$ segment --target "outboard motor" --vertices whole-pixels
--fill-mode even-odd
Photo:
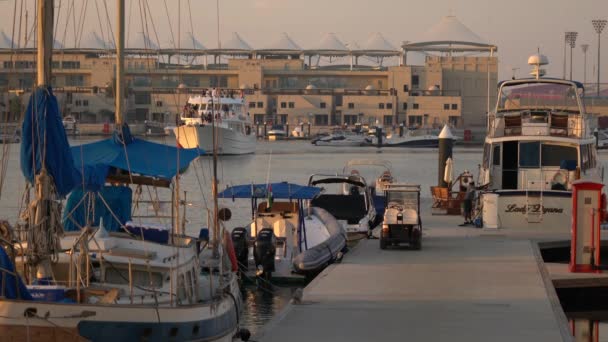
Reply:
[[[254,256],[256,267],[258,270],[258,274],[266,278],[269,278],[271,273],[275,271],[274,259],[276,254],[275,237],[272,229],[268,228],[264,228],[258,232],[254,247]]]
[[[243,272],[247,271],[248,263],[248,254],[249,250],[248,245],[248,239],[247,232],[246,228],[241,227],[237,227],[232,230],[231,235],[232,242],[235,250],[236,258],[239,264],[239,271]]]

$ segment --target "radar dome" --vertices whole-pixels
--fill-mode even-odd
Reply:
[[[528,64],[531,65],[545,65],[549,64],[548,58],[544,55],[540,54],[534,54],[528,58]]]
[[[371,91],[369,90],[375,90],[375,87],[373,85],[369,85],[365,87],[365,90]]]
[[[431,85],[428,89],[428,91],[436,91],[440,90],[439,87],[440,86],[434,85],[432,87]]]
[[[317,88],[313,85],[312,84],[308,84],[305,89],[308,90],[312,90]]]

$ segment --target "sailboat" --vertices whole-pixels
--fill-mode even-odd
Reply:
[[[236,280],[235,265],[227,268],[219,233],[213,235],[213,260],[206,260],[206,272],[202,272],[201,249],[197,239],[187,236],[179,228],[179,212],[173,215],[172,230],[161,236],[148,234],[150,227],[134,227],[139,234],[125,228],[124,219],[130,212],[130,184],[179,187],[178,177],[198,155],[196,151],[181,150],[132,138],[127,124],[122,121],[124,22],[124,0],[118,0],[116,116],[117,130],[111,139],[70,149],[55,97],[50,86],[52,48],[53,0],[39,0],[38,5],[38,79],[24,119],[21,169],[29,184],[33,184],[34,198],[22,215],[23,221],[13,228],[6,227],[0,237],[0,337],[10,341],[203,341],[231,341],[239,335],[240,293]],[[88,194],[97,210],[86,214],[81,222],[72,215],[78,210],[76,205],[63,215],[80,229],[69,232],[69,225],[61,222],[61,198],[70,193],[70,198],[80,198],[85,201]],[[145,154],[151,152],[164,161],[152,164],[143,160]]]

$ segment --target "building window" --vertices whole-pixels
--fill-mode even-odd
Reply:
[[[379,109],[384,109],[385,106],[384,103],[379,103],[378,106]]]
[[[163,106],[163,102],[161,101],[156,101],[156,107],[162,107]]]
[[[286,108],[287,106],[286,102],[281,102],[280,104],[280,108]]]
[[[263,114],[254,114],[253,119],[254,117],[254,123],[257,124],[262,124],[264,123],[264,119],[265,115]]]
[[[419,104],[418,103],[414,103],[413,105],[413,109],[419,109]]]
[[[78,61],[63,61],[62,64],[62,68],[65,69],[80,69],[80,62]]]
[[[249,102],[249,108],[255,108],[255,102]]]
[[[452,110],[457,110],[458,108],[458,104],[452,104],[451,107]]]
[[[295,108],[295,103],[293,102],[289,102],[288,105],[289,108]]]
[[[151,97],[150,93],[135,93],[135,104],[138,105],[147,105],[151,104]]]
[[[403,87],[403,92],[406,92],[406,94],[409,90],[409,88],[407,84],[404,84]]]
[[[404,102],[402,108],[403,106],[403,110],[407,110],[408,108],[408,103],[406,102]]]
[[[449,120],[450,125],[454,127],[458,127],[459,119],[459,117],[457,116],[449,116],[448,120]]]
[[[417,75],[412,75],[412,88],[416,88],[415,89],[419,87],[419,76]]]
[[[328,115],[322,114],[316,114],[314,118],[314,124],[317,126],[327,126],[328,124]]]
[[[89,101],[87,100],[83,100],[82,103],[83,106],[88,107],[89,105]]]
[[[279,115],[278,116],[278,124],[282,124],[283,125],[287,124],[288,119],[288,115],[286,114],[281,114]]]
[[[321,102],[320,104],[320,108],[326,108],[326,103],[325,102]]]
[[[357,123],[358,116],[356,115],[344,115],[344,124],[349,125],[353,125]]]
[[[3,68],[7,69],[11,69],[12,67],[12,62],[10,61],[4,61],[3,64]]]
[[[444,104],[443,109],[445,110],[449,110],[450,108],[450,104]]]
[[[386,103],[386,109],[392,109],[392,103]]]
[[[75,102],[75,106],[81,106],[81,100],[76,100]]]
[[[354,103],[350,102],[352,103],[348,103],[348,108],[350,109],[354,109],[355,108]]]
[[[262,102],[257,102],[257,108],[264,108],[264,103]]]
[[[408,117],[408,126],[412,127],[415,126],[421,126],[422,124],[422,116],[418,115],[411,115],[409,116]]]
[[[391,115],[385,115],[383,118],[383,124],[387,126],[391,126],[393,123],[393,116]]]

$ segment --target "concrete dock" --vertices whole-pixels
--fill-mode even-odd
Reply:
[[[380,250],[378,240],[365,240],[346,254],[342,263],[330,266],[305,288],[302,304],[291,304],[254,339],[260,341],[420,341],[572,341],[568,324],[551,283],[551,278],[540,258],[536,240],[564,239],[568,234],[508,231],[504,230],[490,231],[468,227],[456,227],[462,218],[425,215],[422,251],[400,250]]]

